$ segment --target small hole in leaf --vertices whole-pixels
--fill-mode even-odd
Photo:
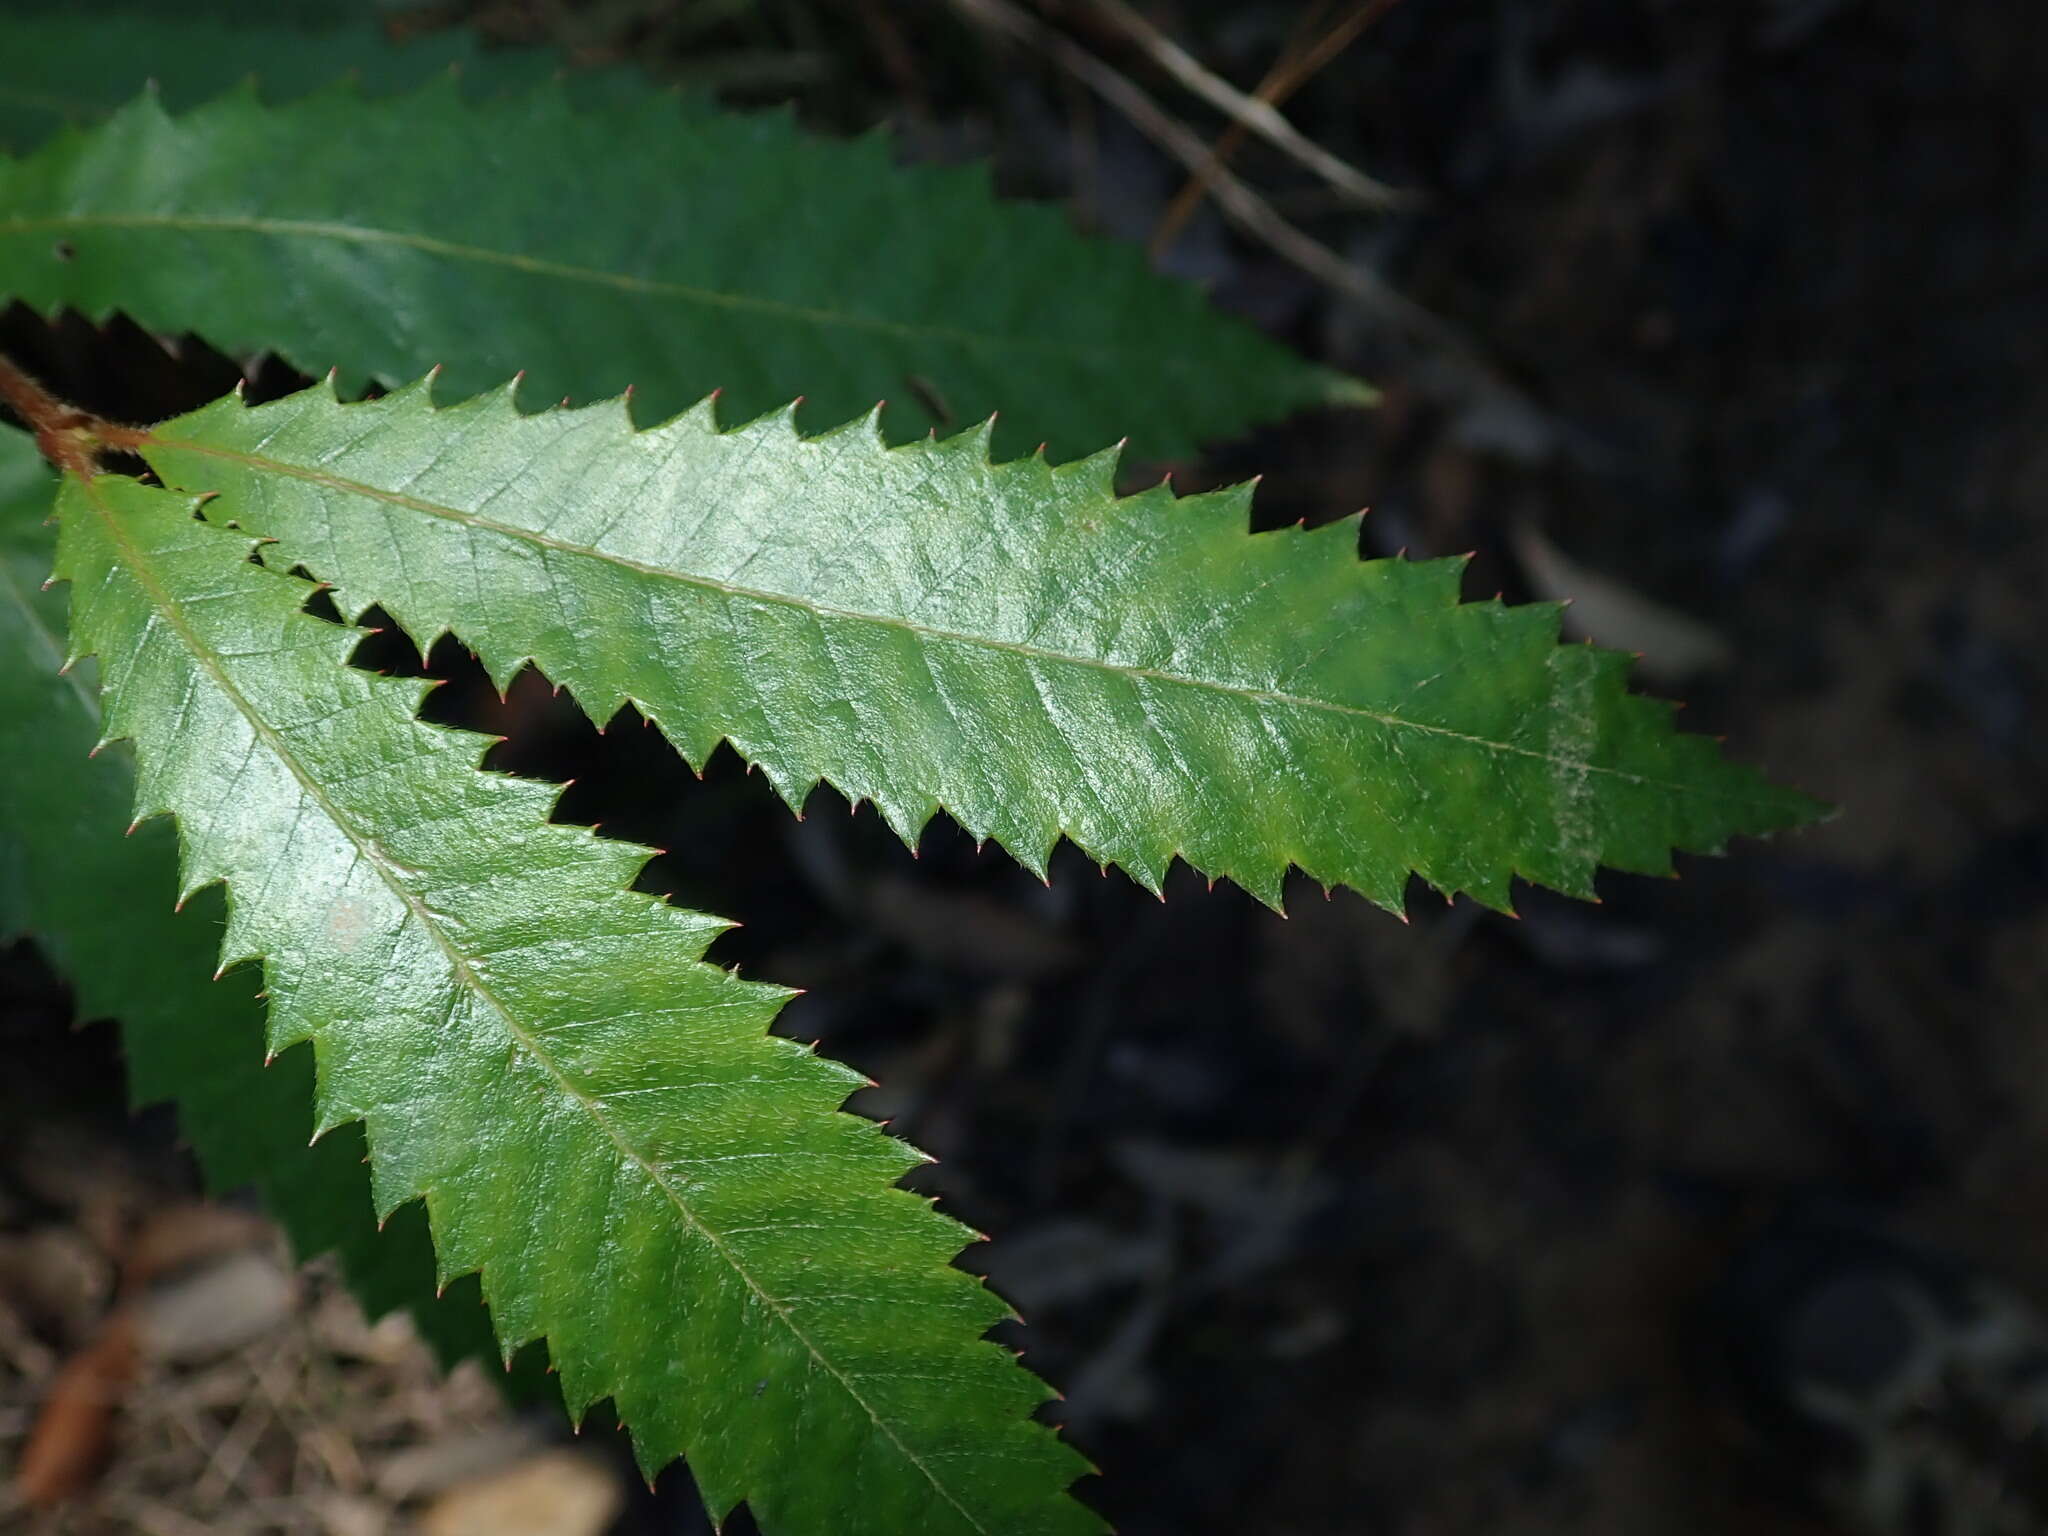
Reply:
[[[75,248],[70,241],[58,241],[53,248],[53,254],[56,260],[67,263],[73,261],[76,256]]]

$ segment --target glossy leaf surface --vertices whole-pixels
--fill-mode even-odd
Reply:
[[[1157,889],[1173,856],[1275,902],[1289,865],[1397,908],[1410,875],[1505,906],[1513,875],[1587,895],[1597,865],[1662,873],[1673,848],[1703,850],[1809,819],[1816,804],[1723,760],[1712,741],[1672,730],[1669,706],[1627,693],[1625,657],[1557,642],[1556,607],[1458,603],[1459,562],[1359,561],[1355,522],[1247,536],[1248,488],[1176,500],[1166,489],[1117,500],[1111,454],[1055,469],[1036,459],[991,465],[985,434],[888,449],[867,420],[806,440],[784,415],[721,432],[704,406],[660,428],[636,433],[618,403],[521,417],[506,393],[435,409],[423,385],[373,403],[343,406],[319,389],[252,410],[230,399],[157,429],[144,454],[168,485],[224,494],[208,513],[280,542],[269,558],[333,583],[347,613],[378,602],[422,642],[452,627],[503,682],[531,657],[601,722],[632,700],[698,765],[726,738],[796,806],[821,777],[855,800],[872,800],[908,840],[939,807],[1039,871],[1061,835]]]
[[[684,1452],[715,1515],[746,1500],[768,1533],[1079,1532],[1100,1526],[1062,1491],[1083,1463],[1029,1414],[1047,1390],[981,1334],[1007,1311],[977,1280],[948,1264],[967,1232],[894,1183],[921,1155],[837,1107],[860,1076],[766,1031],[783,995],[700,961],[722,923],[627,889],[648,851],[545,821],[557,788],[477,770],[485,738],[420,724],[412,712],[426,684],[374,677],[343,664],[360,633],[304,614],[310,586],[249,562],[250,540],[193,518],[190,499],[109,476],[65,485],[57,572],[71,583],[71,647],[99,657],[110,735],[135,741],[138,813],[177,816],[185,891],[224,881],[229,897],[223,961],[262,961],[272,1049],[313,1042],[318,1124],[364,1123],[380,1210],[424,1196],[443,1272],[477,1271],[505,1346],[544,1335],[572,1407],[610,1396],[650,1469]]]
[[[45,523],[56,484],[24,435],[0,429],[0,850],[0,935],[33,935],[74,989],[82,1017],[119,1019],[135,1105],[177,1099],[183,1130],[214,1190],[256,1186],[304,1259],[334,1251],[359,1299],[373,1316],[401,1307],[410,1310],[445,1362],[498,1352],[473,1282],[453,1286],[441,1299],[423,1211],[410,1206],[378,1229],[359,1130],[348,1127],[311,1147],[312,1053],[289,1051],[264,1069],[263,1011],[249,975],[214,980],[223,914],[213,893],[204,893],[175,915],[177,855],[170,827],[148,823],[128,833],[134,799],[130,756],[117,748],[89,757],[103,733],[90,660],[64,674],[64,593],[41,590],[55,552],[56,528]]]
[[[441,363],[451,390],[483,389],[523,369],[533,403],[636,391],[651,420],[720,388],[735,418],[805,395],[828,424],[892,399],[892,431],[915,437],[935,421],[972,422],[1000,407],[1019,452],[1043,440],[1067,456],[1125,432],[1147,453],[1171,457],[1305,405],[1363,398],[1358,383],[1309,364],[1206,304],[1192,288],[1151,274],[1136,248],[1078,237],[1054,207],[997,202],[981,169],[897,168],[881,136],[840,143],[804,135],[786,115],[704,115],[650,91],[618,90],[604,106],[580,111],[555,87],[510,100],[466,103],[451,83],[387,101],[340,89],[274,109],[244,91],[174,119],[147,95],[99,126],[0,167],[0,297],[103,315],[118,308],[153,330],[196,333],[233,354],[272,348],[305,372],[397,384]]]
[[[265,1070],[263,1016],[252,973],[214,980],[223,916],[215,893],[206,893],[175,915],[177,852],[170,826],[149,823],[124,836],[133,815],[134,785],[129,753],[114,747],[87,759],[102,736],[100,706],[89,660],[60,677],[65,627],[63,590],[43,591],[58,537],[47,518],[57,484],[24,434],[0,428],[0,936],[31,934],[73,987],[82,1017],[120,1020],[133,1102],[178,1101],[181,1127],[215,1190],[256,1186],[304,1259],[335,1251],[354,1291],[373,1316],[405,1306],[446,1361],[497,1352],[474,1282],[461,1283],[436,1302],[436,1273],[423,1210],[409,1206],[378,1231],[360,1131],[350,1126],[308,1148],[312,1124],[312,1056],[289,1050]]]

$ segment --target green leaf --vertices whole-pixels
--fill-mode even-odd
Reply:
[[[195,331],[234,354],[270,347],[310,374],[337,367],[350,392],[368,378],[395,384],[443,363],[452,389],[480,389],[524,368],[531,399],[594,398],[632,388],[656,418],[719,388],[740,417],[806,394],[822,421],[840,421],[886,397],[902,434],[1007,411],[1006,441],[1072,454],[1125,431],[1150,455],[1176,455],[1307,404],[1363,399],[1363,385],[1306,362],[1205,305],[1193,289],[1150,273],[1136,248],[1077,237],[1056,208],[995,201],[982,169],[896,168],[882,136],[841,143],[804,136],[786,115],[686,115],[667,97],[621,89],[602,110],[578,111],[552,87],[515,100],[468,104],[450,84],[390,102],[339,89],[278,109],[241,92],[173,120],[147,95],[102,126],[0,167],[0,296],[103,315],[117,308],[156,331]]]
[[[1007,1309],[951,1259],[967,1231],[894,1183],[922,1156],[836,1107],[861,1077],[765,1030],[784,995],[700,961],[723,923],[627,889],[648,852],[545,820],[558,787],[477,771],[485,738],[423,725],[412,713],[427,684],[374,677],[343,664],[360,633],[304,614],[310,586],[249,562],[252,541],[195,519],[187,498],[105,475],[64,487],[57,572],[72,583],[72,648],[100,657],[109,733],[136,741],[138,812],[178,817],[186,891],[221,880],[230,892],[223,960],[263,962],[273,1049],[313,1041],[318,1124],[365,1123],[379,1209],[424,1196],[444,1273],[477,1272],[505,1345],[545,1335],[572,1408],[609,1396],[632,1429],[645,1467],[685,1453],[714,1516],[746,1500],[768,1533],[1079,1532],[1100,1525],[1061,1491],[1085,1464],[1029,1415],[1047,1391],[983,1334]]]
[[[33,934],[74,988],[82,1017],[119,1017],[128,1058],[130,1097],[139,1105],[179,1095],[182,1126],[215,1190],[255,1185],[305,1258],[336,1250],[352,1288],[373,1315],[406,1306],[446,1361],[497,1352],[473,1282],[435,1298],[436,1274],[423,1211],[411,1206],[378,1232],[360,1133],[352,1126],[307,1148],[312,1125],[312,1055],[291,1050],[263,1069],[263,1014],[252,976],[210,981],[221,936],[220,903],[209,894],[175,917],[176,842],[167,824],[146,825],[123,837],[133,811],[133,775],[125,752],[109,750],[87,761],[103,730],[89,661],[60,676],[65,629],[61,594],[40,591],[56,546],[56,528],[45,524],[56,484],[25,434],[0,428],[0,935]]]
[[[0,50],[0,150],[19,152],[48,139],[58,129],[101,120],[154,81],[168,110],[183,111],[254,75],[268,100],[289,100],[353,74],[372,95],[411,89],[454,69],[471,96],[530,90],[554,77],[564,66],[558,54],[538,49],[486,49],[467,31],[444,31],[394,44],[373,21],[308,18],[307,26],[285,26],[270,5],[260,14],[194,14],[184,6],[174,18],[160,9],[68,3],[0,15],[6,46]],[[622,71],[604,78],[615,89],[629,79]],[[578,82],[585,100],[595,86]]]
[[[797,807],[818,779],[875,804],[908,841],[939,807],[1039,872],[1061,835],[1157,890],[1174,855],[1276,903],[1289,865],[1398,909],[1409,874],[1505,907],[1512,875],[1588,895],[1597,864],[1662,874],[1672,848],[1717,851],[1731,834],[1769,832],[1813,817],[1816,803],[1724,761],[1712,741],[1672,730],[1669,707],[1625,691],[1626,657],[1557,642],[1557,607],[1458,602],[1460,562],[1359,561],[1356,523],[1246,535],[1249,487],[1177,500],[1164,488],[1117,500],[1112,453],[1056,469],[1037,458],[991,465],[985,432],[889,450],[869,420],[805,440],[786,414],[721,433],[707,403],[661,428],[636,433],[619,403],[522,417],[506,392],[436,409],[425,383],[377,402],[344,406],[317,389],[252,411],[231,398],[155,430],[143,453],[167,484],[223,495],[208,514],[280,542],[271,562],[311,570],[351,615],[378,602],[420,641],[454,628],[503,684],[531,657],[601,722],[631,700],[698,766],[726,738]]]

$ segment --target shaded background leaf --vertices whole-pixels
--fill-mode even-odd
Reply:
[[[560,87],[474,104],[444,83],[398,99],[368,99],[349,87],[272,109],[245,90],[176,117],[146,95],[98,126],[0,168],[0,296],[103,316],[117,308],[156,331],[195,331],[230,352],[270,347],[306,373],[338,369],[345,388],[402,382],[439,363],[451,392],[470,393],[524,370],[527,401],[587,400],[634,388],[643,420],[657,420],[716,389],[735,420],[804,396],[814,423],[834,423],[889,399],[888,430],[902,438],[1003,413],[997,451],[1020,453],[1043,441],[1067,458],[1122,432],[1148,455],[1174,456],[1309,405],[1365,402],[1359,382],[1304,360],[1206,304],[1194,287],[1153,274],[1133,246],[1078,237],[1057,208],[996,201],[982,168],[898,167],[881,135],[838,142],[804,135],[786,114],[700,115],[655,92],[611,92],[603,106],[580,111]]]
[[[183,111],[253,77],[268,100],[284,101],[352,76],[373,96],[402,92],[452,72],[469,96],[504,95],[529,90],[564,73],[564,60],[551,49],[486,47],[468,30],[443,30],[393,39],[389,25],[364,15],[351,20],[330,6],[291,8],[215,4],[166,9],[7,0],[0,13],[0,150],[19,155],[64,129],[101,121],[153,83],[168,111]],[[595,100],[606,90],[630,87],[636,78],[626,70],[570,77],[578,99]]]

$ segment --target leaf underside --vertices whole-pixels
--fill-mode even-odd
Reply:
[[[26,434],[0,428],[0,935],[33,934],[74,988],[81,1017],[121,1020],[131,1099],[137,1106],[176,1097],[183,1129],[214,1189],[257,1186],[304,1259],[335,1251],[356,1294],[372,1316],[405,1306],[445,1362],[498,1352],[473,1281],[437,1297],[433,1252],[421,1209],[409,1206],[378,1231],[360,1131],[351,1126],[307,1149],[312,1123],[312,1053],[293,1050],[263,1070],[263,1012],[252,975],[209,982],[220,945],[218,902],[202,898],[175,916],[177,854],[170,827],[151,823],[123,836],[133,814],[133,776],[126,752],[111,749],[86,762],[103,730],[90,661],[59,677],[65,631],[63,595],[40,590],[56,547],[56,529],[45,524],[56,485]]]
[[[976,1279],[949,1265],[966,1230],[894,1183],[921,1155],[836,1107],[860,1077],[766,1031],[783,995],[700,961],[722,923],[627,889],[648,852],[545,820],[557,788],[477,770],[484,738],[421,724],[412,713],[426,684],[373,677],[344,665],[360,633],[304,614],[309,585],[249,563],[251,540],[193,518],[189,498],[106,475],[61,492],[58,574],[72,583],[71,649],[99,657],[110,735],[135,741],[138,814],[177,816],[186,891],[224,881],[229,895],[223,962],[262,961],[272,1049],[313,1041],[318,1124],[364,1122],[379,1210],[424,1196],[443,1273],[478,1272],[503,1344],[545,1336],[572,1409],[610,1396],[650,1470],[684,1453],[716,1518],[747,1500],[765,1530],[790,1533],[1069,1532],[1101,1527],[1062,1491],[1085,1464],[1029,1414],[1047,1390],[981,1334],[1007,1311]]]
[[[889,399],[891,430],[905,437],[1005,410],[1004,441],[1020,452],[1047,441],[1057,456],[1089,450],[1109,431],[1128,433],[1143,453],[1172,457],[1306,405],[1365,398],[1357,382],[1311,364],[1206,305],[1192,287],[1150,273],[1135,247],[1078,237],[1055,207],[996,201],[981,168],[896,167],[883,136],[832,142],[801,133],[788,116],[689,113],[653,90],[619,87],[585,111],[552,86],[515,99],[468,103],[449,82],[395,100],[367,100],[349,86],[274,109],[244,90],[174,119],[148,94],[96,128],[63,136],[25,160],[0,162],[0,296],[103,316],[117,308],[160,333],[195,332],[235,355],[271,347],[304,372],[396,384],[445,363],[450,387],[468,393],[525,369],[527,399],[598,398],[632,388],[652,420],[719,389],[736,418],[806,395],[819,421],[835,422]]]
[[[1505,908],[1513,876],[1588,895],[1597,866],[1664,874],[1673,848],[1703,851],[1812,818],[1817,803],[1724,760],[1711,740],[1673,730],[1670,706],[1626,691],[1626,657],[1557,641],[1557,608],[1458,602],[1460,561],[1358,560],[1355,523],[1247,535],[1248,488],[1177,499],[1164,488],[1117,500],[1110,454],[1054,469],[1038,458],[991,465],[985,433],[888,449],[870,420],[804,439],[786,414],[721,432],[707,404],[657,429],[635,431],[619,403],[521,416],[507,391],[437,408],[424,383],[378,401],[344,406],[319,389],[250,410],[231,398],[156,429],[142,452],[167,485],[220,495],[205,514],[277,542],[265,559],[331,583],[346,614],[379,603],[422,644],[453,628],[503,685],[530,659],[602,723],[632,701],[699,767],[727,739],[798,808],[819,779],[878,808],[908,841],[939,808],[1040,873],[1060,836],[1157,890],[1174,856],[1276,904],[1289,865],[1399,909],[1409,875]]]

